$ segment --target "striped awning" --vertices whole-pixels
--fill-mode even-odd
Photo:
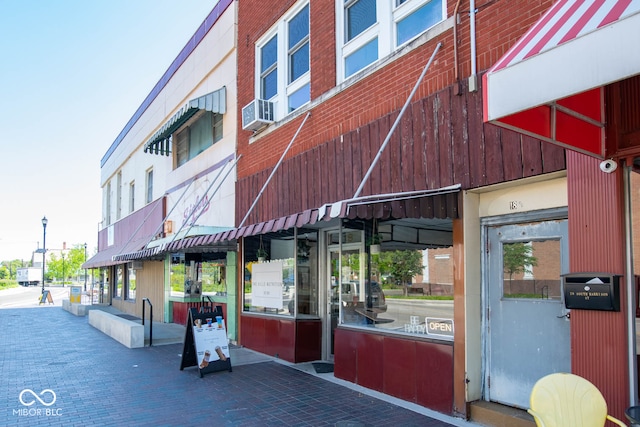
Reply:
[[[222,88],[210,93],[191,100],[170,118],[144,145],[144,152],[148,153],[164,155],[169,155],[171,152],[169,137],[199,111],[204,110],[223,115],[226,111],[226,86]]]
[[[426,218],[453,219],[459,218],[458,196],[461,186],[459,184],[437,189],[372,195],[343,200],[289,215],[254,224],[210,234],[184,237],[158,246],[120,255],[114,257],[118,262],[152,257],[164,253],[200,249],[207,247],[211,250],[233,250],[237,241],[242,238],[308,226],[323,227],[318,225],[322,222],[327,223],[335,218],[358,219],[374,219]]]
[[[484,120],[574,150],[602,158],[607,155],[604,137],[604,103],[603,86],[640,73],[640,50],[634,46],[640,38],[640,0],[558,0],[483,77]]]

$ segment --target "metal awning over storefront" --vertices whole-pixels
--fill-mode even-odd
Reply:
[[[169,137],[199,111],[204,110],[223,115],[226,111],[226,86],[222,88],[210,93],[191,100],[169,119],[144,145],[144,152],[148,153],[164,155],[169,155],[171,152],[169,141]]]
[[[294,214],[238,228],[229,232],[228,238],[235,239],[284,230],[294,227],[299,228],[306,226],[312,226],[323,221],[328,222],[335,218],[360,219],[378,219],[385,220],[395,218],[447,218],[454,219],[459,217],[458,196],[460,185],[456,185],[433,190],[425,190],[364,196],[344,200]],[[215,234],[214,239],[220,237]]]
[[[241,238],[291,229],[313,226],[320,228],[320,221],[329,222],[336,218],[347,219],[376,219],[385,220],[407,218],[423,218],[454,219],[459,217],[458,195],[461,188],[460,184],[433,190],[426,190],[365,196],[344,200],[263,222],[210,234],[184,237],[158,246],[115,255],[114,260],[124,262],[139,259],[147,259],[161,254],[189,250],[228,251],[235,250],[237,240]]]
[[[123,260],[118,259],[119,255],[125,253],[143,250],[152,238],[149,236],[132,241],[122,245],[113,245],[108,247],[104,250],[100,251],[95,255],[84,263],[81,268],[85,269],[105,267],[122,263]]]
[[[484,120],[567,148],[601,158],[607,157],[604,128],[604,99],[603,86],[640,73],[640,49],[635,48],[636,41],[640,39],[640,0],[558,0],[538,21],[485,75],[483,84]]]

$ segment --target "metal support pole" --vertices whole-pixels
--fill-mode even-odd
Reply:
[[[443,44],[439,42],[413,88],[392,127],[388,133],[377,154],[363,179],[355,193],[353,198],[357,198],[360,194],[365,184],[369,178],[380,157],[402,117],[405,111],[408,107],[413,97],[431,64],[433,61],[435,56]]]
[[[42,261],[42,295],[44,295],[45,279],[45,265],[46,259],[45,261],[46,253],[46,228],[48,221],[46,217],[46,216],[42,218],[43,232],[43,247],[42,252],[43,256]]]
[[[250,214],[259,200],[262,194],[282,162],[285,156],[291,147],[305,123],[308,118],[311,114],[311,112],[307,112],[306,116],[302,122],[288,145],[282,154],[278,162],[275,166],[270,175],[266,181],[243,219],[238,228],[242,227]]]
[[[87,270],[85,267],[84,272],[84,292],[86,292],[87,288]],[[85,242],[84,247],[84,261],[86,264],[87,258],[87,245]]]

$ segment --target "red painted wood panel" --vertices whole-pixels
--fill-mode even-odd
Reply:
[[[335,329],[334,346],[334,377],[342,379],[351,382],[356,383],[357,363],[357,344],[355,341],[359,334],[343,329]]]
[[[385,366],[384,365],[384,339],[381,335],[366,334],[362,334],[359,338],[360,347],[357,353],[357,364],[358,368],[357,375],[357,383],[365,387],[378,391],[383,391]]]
[[[409,401],[443,413],[453,414],[453,345],[414,340],[338,328],[335,335],[334,376]]]
[[[182,302],[172,301],[172,313],[173,323],[182,325],[186,325],[187,320],[188,316],[188,310],[191,308],[197,308],[199,311],[202,306],[202,302]],[[223,303],[217,303],[214,305],[220,305],[223,311],[223,315],[226,320],[227,316],[227,304]]]
[[[241,334],[239,343],[247,348],[294,363],[321,359],[321,346],[320,342],[321,326],[319,321],[303,321],[297,322],[291,319],[245,315],[241,315],[240,319],[241,325]]]
[[[321,350],[322,344],[322,322],[319,320],[300,321],[302,320],[297,321],[296,326],[296,337],[295,348],[296,346],[295,362],[298,363],[319,360],[322,358]]]
[[[386,337],[384,341],[384,385],[383,392],[411,402],[416,402],[417,397],[416,392],[416,373],[421,368],[416,362],[416,342],[404,339],[399,339]]]
[[[416,342],[416,364],[419,368],[415,370],[417,403],[443,413],[451,413],[453,409],[453,346],[436,344],[425,342]]]

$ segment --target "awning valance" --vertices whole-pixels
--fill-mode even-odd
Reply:
[[[236,241],[243,237],[247,237],[286,230],[294,227],[299,228],[316,225],[322,221],[328,222],[336,218],[361,219],[442,218],[459,219],[458,194],[461,188],[459,184],[432,190],[423,190],[366,196],[344,200],[263,222],[205,235],[190,236],[174,240],[156,247],[143,249],[132,253],[126,253],[114,257],[115,260],[122,261],[154,257],[162,253],[188,250],[200,250],[207,247],[211,250],[234,250]]]
[[[154,154],[169,155],[171,151],[169,144],[169,137],[199,111],[204,110],[223,115],[226,111],[226,86],[222,88],[210,93],[191,100],[169,119],[144,145],[144,152],[148,152]]]
[[[483,77],[484,120],[547,141],[581,152],[603,158],[607,155],[604,140],[604,103],[603,86],[640,73],[640,50],[632,47],[640,37],[640,0],[594,0],[580,1],[558,0],[539,20]]]
[[[125,253],[142,250],[148,244],[151,239],[151,236],[145,236],[122,245],[114,245],[110,246],[104,250],[99,252],[85,262],[80,268],[87,269],[105,267],[118,264],[121,264],[127,261],[126,259],[119,259],[119,255]]]

